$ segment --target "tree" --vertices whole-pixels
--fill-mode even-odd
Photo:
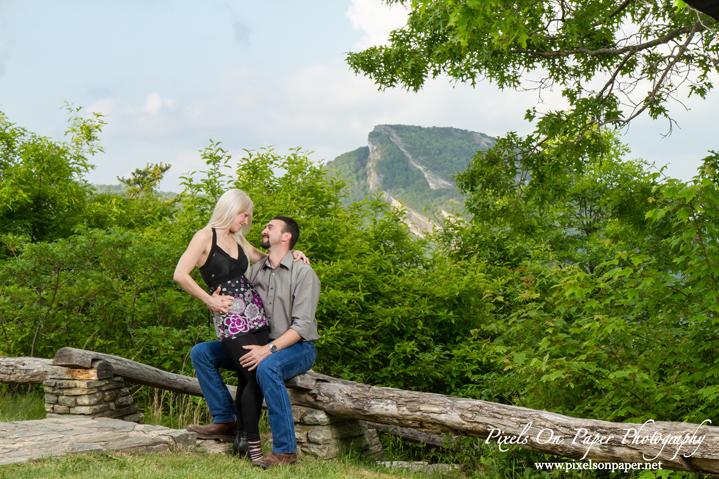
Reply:
[[[693,9],[673,6],[669,1],[651,2],[625,0],[618,4],[605,0],[499,0],[477,1],[455,0],[386,0],[410,6],[407,26],[391,33],[389,45],[372,47],[362,52],[349,54],[347,60],[352,69],[369,77],[381,88],[401,87],[416,91],[422,88],[426,80],[444,74],[454,80],[473,84],[486,78],[501,88],[532,89],[560,88],[568,104],[566,110],[547,112],[540,116],[535,110],[527,111],[526,120],[537,120],[535,132],[523,138],[511,133],[500,139],[490,152],[478,155],[477,160],[495,162],[498,168],[512,169],[521,180],[528,171],[539,186],[544,178],[583,168],[588,157],[606,154],[609,146],[602,139],[603,130],[623,127],[642,113],[669,120],[670,131],[673,124],[667,103],[683,95],[706,97],[716,77],[719,54],[717,21]],[[520,192],[525,184],[520,181],[503,186]],[[548,154],[547,142],[554,143]]]
[[[664,104],[684,82],[689,82],[689,93],[704,96],[712,87],[710,74],[715,73],[719,48],[716,41],[717,22],[707,16],[688,9],[677,9],[668,2],[642,2],[626,0],[619,4],[601,0],[477,1],[388,0],[388,3],[410,4],[411,10],[406,28],[392,32],[389,46],[372,47],[361,53],[349,53],[348,62],[354,71],[369,76],[382,88],[398,86],[417,91],[428,78],[444,73],[453,79],[474,84],[485,77],[502,88],[550,88],[559,84],[573,109],[590,109],[600,123],[625,124],[647,109],[653,118],[669,113]],[[527,73],[541,68],[545,74],[536,86]],[[632,111],[628,116],[622,113],[622,95]],[[645,81],[652,84],[650,91],[642,98]],[[642,85],[641,93],[633,91],[637,85]]]
[[[169,170],[172,165],[163,163],[153,164],[148,163],[146,167],[141,169],[137,168],[131,174],[131,178],[117,177],[119,181],[127,186],[127,195],[131,198],[138,196],[145,196],[152,195],[157,192],[160,182],[164,176],[165,172]]]
[[[93,168],[87,158],[102,150],[97,140],[104,123],[101,115],[96,113],[87,120],[80,116],[81,108],[65,105],[70,117],[70,125],[66,134],[70,136],[70,141],[60,142],[39,136],[11,123],[4,114],[0,113],[0,235],[24,238],[32,242],[50,240],[69,235],[73,227],[80,222],[92,188],[82,177]]]

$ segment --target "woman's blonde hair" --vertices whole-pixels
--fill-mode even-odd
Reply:
[[[247,257],[247,248],[248,244],[245,238],[245,234],[250,230],[252,222],[252,212],[254,205],[252,201],[244,191],[237,189],[231,189],[224,193],[218,201],[208,224],[210,228],[228,229],[236,218],[238,214],[249,212],[247,224],[243,226],[235,233],[230,232],[230,236],[234,239],[243,250]]]

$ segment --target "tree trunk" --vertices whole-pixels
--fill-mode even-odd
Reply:
[[[380,433],[394,436],[399,438],[404,441],[413,443],[426,445],[439,448],[447,448],[451,449],[455,441],[455,437],[447,437],[446,440],[444,435],[440,435],[432,434],[405,427],[385,425],[373,422],[365,421],[367,427],[375,430]]]
[[[95,360],[102,360],[112,365],[116,374],[123,377],[127,382],[149,386],[195,396],[204,397],[198,381],[196,378],[168,372],[134,361],[112,355],[66,347],[58,350],[53,361],[53,365],[80,368],[87,368]],[[309,372],[292,378],[286,382],[287,387],[304,389],[308,390],[313,387],[318,377],[336,379],[329,377]],[[227,386],[234,400],[236,392],[236,386]]]
[[[641,424],[615,423],[586,419],[579,419],[543,411],[450,396],[370,386],[346,381],[328,382],[319,377],[313,389],[308,391],[290,390],[291,403],[323,410],[333,415],[412,428],[431,433],[447,432],[453,435],[463,435],[498,441],[505,450],[511,443],[532,451],[599,463],[632,463],[661,462],[661,468],[710,473],[719,473],[719,428],[705,425],[673,422],[661,422]],[[668,438],[672,441],[665,445],[655,440]],[[685,440],[683,445],[672,442]]]
[[[41,383],[47,379],[64,379],[87,380],[105,379],[113,376],[113,367],[105,361],[95,361],[90,369],[75,369],[53,365],[53,361],[48,359],[21,357],[17,358],[9,357],[0,357],[0,382],[7,383]]]
[[[112,365],[116,374],[124,378],[127,382],[144,385],[176,392],[203,397],[202,391],[196,378],[168,372],[134,361],[112,355],[66,347],[59,350],[53,360],[53,365],[80,368],[89,368],[95,359],[103,360]]]

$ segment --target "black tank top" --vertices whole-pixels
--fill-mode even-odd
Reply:
[[[221,283],[234,278],[238,278],[244,275],[249,265],[248,260],[242,248],[238,245],[239,254],[237,260],[217,245],[216,231],[212,227],[212,246],[205,264],[199,268],[201,276],[207,285],[210,291],[214,291]]]

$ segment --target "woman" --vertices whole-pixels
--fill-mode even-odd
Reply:
[[[223,347],[236,364],[238,371],[238,389],[236,395],[236,408],[241,417],[251,460],[256,461],[262,458],[259,428],[259,420],[263,396],[255,378],[255,371],[249,371],[240,365],[240,357],[246,353],[242,346],[249,345],[267,345],[269,337],[269,328],[264,307],[260,298],[245,276],[250,263],[262,260],[268,256],[249,244],[244,237],[251,227],[253,203],[246,193],[237,189],[226,191],[219,200],[207,226],[196,233],[178,263],[173,278],[187,292],[205,303],[212,312],[215,331]],[[206,292],[189,275],[196,265],[208,288]],[[293,254],[296,262],[299,258],[307,261],[303,253],[296,250]],[[239,427],[234,447],[238,448],[242,432]]]

